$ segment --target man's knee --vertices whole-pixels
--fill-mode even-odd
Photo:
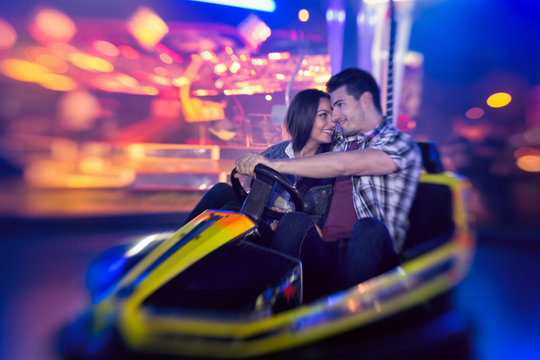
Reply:
[[[347,276],[350,281],[349,285],[355,283],[365,280],[388,270],[398,265],[398,258],[393,248],[392,239],[385,225],[379,220],[375,218],[365,218],[357,220],[353,228],[353,232],[345,257],[345,261],[344,268],[346,268]]]
[[[386,226],[383,222],[376,218],[372,217],[363,218],[356,221],[353,227],[353,234],[357,233],[358,234],[364,236],[365,234],[369,234],[373,233],[377,235],[390,238],[390,235]]]

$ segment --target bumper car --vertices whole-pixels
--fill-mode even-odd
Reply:
[[[62,331],[59,344],[62,356],[69,359],[144,358],[241,358],[278,356],[356,331],[422,306],[452,290],[467,274],[474,251],[474,240],[468,226],[464,199],[468,183],[458,176],[443,171],[434,144],[423,143],[424,169],[410,215],[410,226],[399,266],[357,285],[309,302],[303,302],[302,264],[299,260],[277,252],[265,246],[262,228],[265,218],[280,217],[267,208],[266,203],[276,181],[289,192],[297,210],[302,208],[302,198],[284,176],[259,164],[256,169],[256,178],[240,212],[210,210],[203,213],[174,233],[156,234],[128,247],[112,249],[101,255],[88,271],[92,305],[81,317]],[[235,190],[244,195],[241,185],[232,183]]]

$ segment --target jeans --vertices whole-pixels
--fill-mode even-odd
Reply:
[[[276,250],[300,259],[302,263],[304,291],[304,303],[315,299],[350,287],[389,270],[398,265],[398,256],[393,250],[391,237],[386,227],[380,220],[373,218],[366,218],[360,219],[354,224],[351,239],[342,239],[331,242],[324,241],[318,233],[312,220],[307,214],[296,212],[291,212],[284,215],[277,227],[271,242],[271,247]]]
[[[232,187],[226,183],[217,183],[204,195],[196,206],[186,218],[183,224],[187,223],[206,210],[211,209],[236,211],[240,210],[242,204],[236,195]]]

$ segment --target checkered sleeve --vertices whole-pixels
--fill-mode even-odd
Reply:
[[[381,150],[390,156],[395,162],[399,170],[402,170],[407,168],[419,166],[420,152],[419,148],[415,140],[408,134],[400,132],[386,132],[377,137],[370,147]]]

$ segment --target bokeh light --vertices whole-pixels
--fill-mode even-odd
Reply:
[[[140,7],[135,13],[128,22],[128,29],[135,38],[143,47],[152,48],[168,33],[169,29],[167,25],[155,12],[148,8]]]
[[[505,92],[497,92],[499,93],[495,93],[488,97],[487,102],[487,104],[491,107],[495,108],[499,108],[503,107],[507,105],[511,102],[512,98],[511,95]]]
[[[35,62],[48,68],[53,72],[58,73],[65,73],[68,69],[68,64],[64,60],[57,56],[50,54],[40,54],[35,57]]]
[[[167,86],[171,86],[172,83],[170,79],[167,78],[162,76],[150,74],[151,75],[148,75],[149,80],[159,85]]]
[[[150,86],[143,86],[142,89],[141,88],[143,94],[148,95],[154,96],[159,94],[159,90],[157,88]]]
[[[10,49],[15,43],[17,39],[17,35],[15,30],[9,23],[2,19],[0,19],[0,50]]]
[[[171,64],[173,63],[173,59],[170,55],[165,53],[161,53],[159,56],[160,60],[164,63],[167,64]]]
[[[521,169],[527,172],[540,172],[540,155],[530,154],[532,155],[527,155],[523,156],[518,159],[517,160],[517,166]]]
[[[95,174],[99,172],[103,169],[104,165],[104,162],[103,158],[95,156],[88,156],[83,158],[82,158],[79,165],[79,169],[82,173],[91,174]]]
[[[517,160],[516,165],[521,169],[528,172],[540,172],[540,150],[536,148],[532,147],[523,147],[518,149],[514,152],[514,156]]]
[[[523,147],[518,149],[514,151],[514,155],[517,160],[518,159],[525,156],[531,155],[540,156],[540,150],[537,149],[532,147]]]
[[[227,71],[227,66],[225,64],[221,63],[219,64],[217,64],[214,68],[214,72],[217,74],[222,74]]]
[[[169,75],[169,71],[164,67],[160,66],[158,66],[154,68],[154,71],[157,75],[165,77]]]
[[[229,71],[234,74],[235,73],[241,68],[241,66],[239,62],[233,62],[229,68]]]
[[[251,14],[238,25],[238,30],[243,36],[250,45],[255,49],[257,49],[261,43],[265,41],[271,34],[271,29],[261,20],[255,15]]]
[[[76,24],[65,14],[57,10],[49,8],[46,8],[39,11],[33,20],[29,27],[29,32],[34,38],[36,40],[44,44],[55,42],[69,42],[77,32]]]
[[[47,47],[50,51],[52,53],[62,58],[62,59],[69,60],[70,56],[72,55],[80,52],[77,48],[73,46],[66,43],[56,42],[57,43],[52,43],[47,45]]]
[[[125,45],[119,45],[118,48],[122,56],[129,59],[138,59],[140,56],[139,52],[137,50],[132,47]]]
[[[119,84],[129,87],[138,87],[139,83],[136,79],[129,75],[122,73],[115,73],[114,76]]]
[[[51,90],[60,91],[71,91],[77,89],[77,84],[74,80],[69,77],[63,75],[55,74],[44,74],[40,77],[39,84],[43,87]]]
[[[536,145],[540,145],[540,127],[534,127],[529,129],[528,129],[523,133],[523,137],[525,141],[529,144]]]
[[[482,117],[485,113],[485,112],[482,108],[476,107],[470,108],[472,109],[467,110],[466,114],[465,114],[467,118],[472,119],[478,119]]]
[[[216,56],[214,52],[207,50],[202,52],[201,53],[200,55],[202,59],[206,61],[210,61],[214,59]]]
[[[288,52],[272,52],[268,54],[268,59],[271,60],[286,60],[290,58],[291,56],[292,55]]]
[[[189,84],[190,84],[190,80],[186,77],[185,76],[181,76],[172,80],[172,85],[179,87],[185,86]]]
[[[309,12],[305,9],[301,9],[298,14],[298,19],[302,22],[307,22],[309,19]]]
[[[119,55],[120,52],[118,48],[113,44],[107,41],[102,40],[98,40],[93,42],[93,47],[99,54],[111,57],[115,57]]]
[[[58,91],[70,91],[76,89],[77,83],[72,79],[66,76],[50,73],[50,69],[40,64],[23,60],[15,59],[7,59],[0,62],[0,72],[13,79],[26,82],[35,82],[48,89]],[[42,54],[41,56],[46,56]]]
[[[23,60],[13,59],[7,59],[0,62],[0,72],[9,77],[16,80],[28,82],[37,82],[44,74],[48,73],[48,69],[42,65],[27,61]]]
[[[93,72],[111,72],[114,70],[114,66],[111,63],[104,59],[82,53],[73,53],[68,59],[76,66],[82,69],[87,70]]]

